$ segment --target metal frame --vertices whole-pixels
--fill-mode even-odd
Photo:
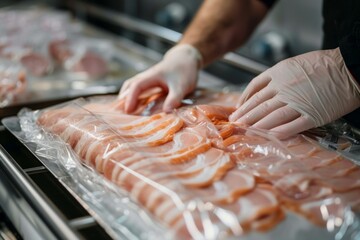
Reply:
[[[9,214],[14,214],[16,218],[25,217],[21,221],[26,219],[30,222],[35,221],[37,223],[32,226],[37,226],[36,231],[41,234],[42,237],[49,239],[53,239],[57,238],[64,239],[78,239],[80,238],[71,228],[65,221],[60,212],[56,211],[46,199],[46,197],[39,193],[34,184],[32,184],[32,180],[24,174],[20,167],[16,164],[15,160],[10,156],[4,148],[0,144],[0,154],[1,168],[4,172],[0,178],[0,190],[3,189],[7,192],[8,196],[0,197],[1,205],[10,207],[8,203],[10,201],[15,204],[18,212]],[[18,195],[25,198],[25,202],[20,203]],[[30,213],[33,211],[37,211],[36,215]],[[10,209],[4,209],[5,212],[10,211]],[[37,220],[34,216],[40,216]],[[13,221],[15,219],[9,219]]]
[[[174,44],[179,41],[183,34],[172,30],[158,25],[129,16],[122,13],[98,7],[98,6],[80,1],[68,1],[66,6],[74,11],[79,11],[83,14],[88,14],[117,25],[129,30],[149,36],[171,44]],[[233,52],[230,52],[223,56],[222,61],[235,67],[240,68],[254,74],[258,74],[266,70],[268,66],[242,56]]]

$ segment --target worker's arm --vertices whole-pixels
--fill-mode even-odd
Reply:
[[[268,10],[268,9],[260,0],[206,0],[203,4],[200,10],[190,25],[180,41],[179,44],[189,44],[198,49],[202,56],[204,65],[206,65],[230,51],[235,49],[240,46],[246,41],[260,21],[264,18]]]
[[[191,24],[178,44],[167,52],[162,61],[145,71],[128,80],[124,83],[120,92],[119,99],[124,102],[124,108],[126,112],[132,112],[136,108],[139,95],[149,89],[156,87],[162,88],[167,94],[163,107],[164,111],[172,111],[172,109],[181,105],[181,101],[185,96],[193,91],[197,85],[198,69],[202,67],[231,50],[239,46],[244,43],[259,22],[265,15],[268,8],[259,0],[205,0],[193,22]]]

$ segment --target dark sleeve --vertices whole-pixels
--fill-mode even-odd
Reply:
[[[340,39],[339,44],[340,50],[346,65],[349,70],[358,83],[360,84],[360,22],[354,23],[354,25],[352,30],[349,35]],[[359,108],[348,114],[343,117],[345,119],[353,126],[360,129],[360,108]]]
[[[271,8],[277,0],[258,0],[261,2],[268,8]]]
[[[352,30],[350,34],[340,39],[339,44],[340,50],[343,57],[345,63],[347,67],[352,74],[353,76],[358,82],[360,85],[360,22],[356,22],[354,25]]]

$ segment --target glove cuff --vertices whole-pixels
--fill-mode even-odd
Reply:
[[[197,68],[200,69],[203,67],[203,58],[199,50],[193,46],[189,44],[180,44],[173,47],[169,50],[168,50],[164,56],[164,59],[168,57],[171,55],[182,52],[181,53],[191,57],[195,59],[197,63]]]

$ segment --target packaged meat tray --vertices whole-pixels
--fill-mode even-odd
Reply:
[[[132,115],[122,112],[123,101],[114,96],[80,99],[38,111],[23,110],[19,114],[22,141],[26,144],[37,144],[36,154],[59,179],[69,177],[73,180],[68,188],[90,207],[93,213],[102,219],[102,223],[119,234],[119,239],[316,239],[359,239],[360,173],[358,157],[344,157],[356,149],[357,143],[347,136],[336,142],[327,139],[333,133],[328,129],[321,129],[322,137],[314,131],[281,141],[266,132],[228,121],[228,116],[235,109],[240,93],[199,90],[183,102],[183,106],[168,114],[161,111],[164,95],[159,90],[146,93],[139,98],[140,105]]]
[[[0,93],[0,107],[3,107],[12,102],[21,94],[24,93],[27,83],[25,75],[25,69],[20,65],[14,62],[9,61],[5,59],[0,59],[0,86],[1,84]]]
[[[23,88],[21,92],[12,91],[13,98],[0,99],[0,104],[3,108],[8,106],[25,105],[32,103],[68,99],[96,94],[115,93],[120,87],[123,81],[150,66],[153,62],[143,54],[136,53],[134,49],[139,47],[96,29],[88,25],[75,21],[68,13],[37,7],[32,8],[0,10],[0,60],[0,71],[6,68],[5,60],[22,67],[23,79],[27,79],[27,85],[22,85]],[[4,91],[8,87],[0,85],[0,91]],[[6,73],[0,72],[1,76]]]

